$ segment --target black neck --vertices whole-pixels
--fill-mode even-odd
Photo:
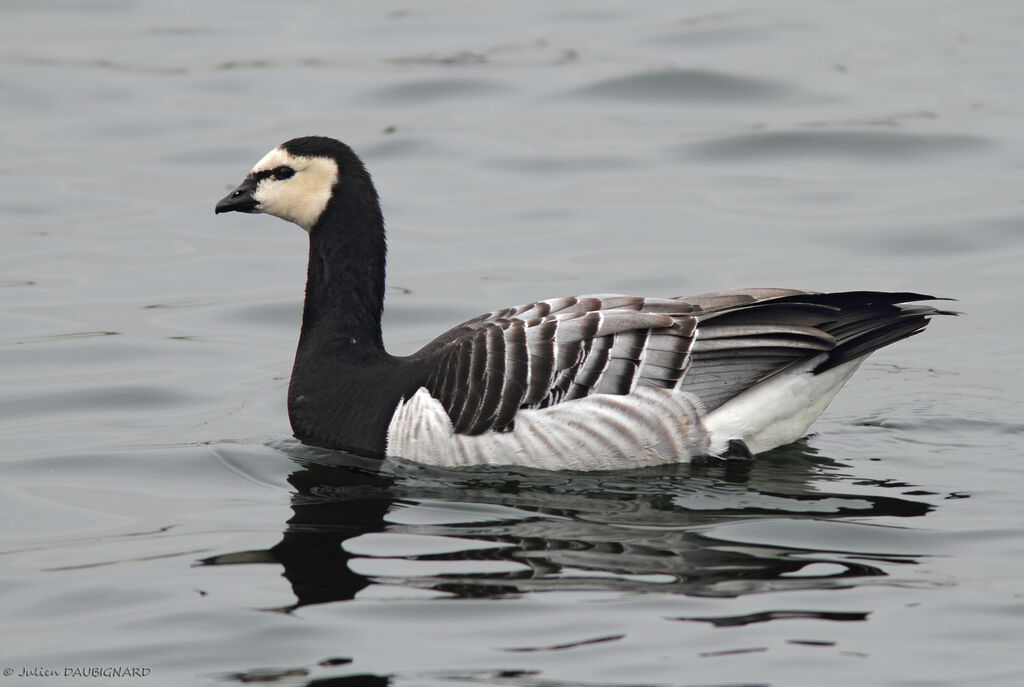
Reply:
[[[335,198],[310,232],[310,247],[302,332],[299,344],[300,354],[306,345],[322,350],[326,345],[335,355],[361,357],[368,354],[383,353],[381,326],[385,281],[385,265],[386,249],[381,212],[375,194],[370,198],[359,198],[353,193],[347,198]]]
[[[295,434],[301,441],[378,456],[385,452],[388,425],[397,402],[422,382],[403,373],[403,363],[384,352],[380,325],[384,299],[386,247],[381,209],[369,176],[357,159],[339,159],[340,179],[325,210],[310,232],[310,249],[303,323],[289,389],[288,412]]]

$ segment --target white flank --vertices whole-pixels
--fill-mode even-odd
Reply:
[[[730,439],[742,439],[753,454],[759,453],[795,441],[806,434],[807,429],[822,414],[834,397],[867,356],[850,361],[818,374],[811,371],[827,357],[821,354],[771,377],[741,393],[707,415],[703,420],[709,434],[711,455],[718,455],[726,450]]]
[[[331,197],[334,185],[338,178],[337,164],[332,158],[295,156],[278,147],[268,153],[253,167],[252,172],[268,171],[283,166],[292,168],[295,172],[294,176],[279,180],[271,177],[261,180],[252,196],[258,203],[257,209],[298,225],[308,232],[320,217]]]
[[[856,359],[816,375],[811,371],[824,360],[824,353],[772,377],[747,390],[705,416],[698,400],[690,394],[640,385],[628,395],[597,394],[545,408],[519,410],[513,431],[469,435],[455,434],[445,408],[423,388],[398,406],[389,425],[387,454],[426,464],[448,467],[479,465],[515,465],[555,470],[589,470],[624,469],[690,461],[694,457],[723,455],[732,439],[742,440],[754,454],[798,440],[821,414],[865,358]]]
[[[397,407],[388,430],[387,453],[422,463],[447,467],[478,465],[516,465],[555,470],[595,470],[631,468],[682,462],[708,454],[707,436],[700,418],[699,402],[688,394],[651,387],[639,387],[629,395],[597,394],[545,408],[520,410],[515,417],[514,431],[490,432],[474,436],[455,434],[443,406],[423,388]]]

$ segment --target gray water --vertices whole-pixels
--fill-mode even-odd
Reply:
[[[9,0],[0,7],[0,477],[0,667],[6,684],[553,685],[1024,685],[1024,520],[1022,448],[1024,292],[1024,5],[1004,2],[568,2],[292,3],[257,1]],[[565,474],[507,470],[447,473],[392,460],[383,466],[301,446],[291,439],[283,401],[298,329],[306,253],[304,233],[271,217],[213,216],[213,205],[271,146],[305,133],[342,137],[364,157],[379,187],[391,237],[385,336],[393,352],[409,352],[448,327],[480,312],[546,297],[595,292],[677,295],[738,286],[910,290],[957,298],[962,317],[937,319],[924,334],[873,355],[804,441],[761,456],[749,470],[688,466],[603,474]]]

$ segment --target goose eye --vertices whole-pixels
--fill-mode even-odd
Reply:
[[[293,176],[295,172],[291,167],[285,166],[279,166],[272,171],[273,175],[276,180],[282,180],[287,179]]]

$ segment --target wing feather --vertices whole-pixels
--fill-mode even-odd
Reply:
[[[512,318],[504,329],[505,351],[505,372],[504,383],[498,405],[494,415],[493,425],[494,429],[503,430],[510,427],[526,393],[528,380],[529,360],[526,338],[525,322]]]
[[[590,394],[601,378],[604,373],[610,358],[610,352],[614,341],[613,337],[606,336],[593,339],[587,344],[587,354],[576,375],[573,386],[569,390],[566,396],[566,401],[584,397]]]
[[[522,404],[528,406],[539,403],[547,394],[554,379],[555,371],[555,343],[554,339],[557,328],[557,323],[555,319],[535,319],[527,322],[527,347],[529,355],[529,379],[526,394]]]
[[[416,355],[426,359],[430,371],[422,385],[444,406],[458,434],[471,434],[511,429],[520,408],[541,408],[599,393],[624,396],[640,386],[671,388],[695,395],[709,412],[749,387],[812,355],[829,354],[822,370],[865,355],[879,347],[919,332],[937,309],[904,303],[932,298],[921,294],[862,292],[824,294],[784,289],[746,289],[703,294],[685,298],[647,298],[617,295],[581,296],[539,301],[475,317],[436,338]]]

